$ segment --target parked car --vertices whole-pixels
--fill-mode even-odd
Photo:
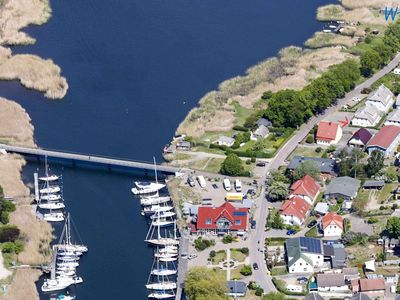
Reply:
[[[257,221],[253,220],[249,223],[251,224],[251,229],[256,229],[256,222]]]
[[[188,260],[190,260],[197,257],[197,254],[192,254],[188,256]]]
[[[297,232],[293,229],[289,229],[287,232],[287,235],[291,236],[289,235],[293,235]]]
[[[262,162],[257,162],[256,165],[258,167],[265,167],[266,165],[266,163]]]
[[[194,177],[189,176],[187,180],[188,184],[192,187],[194,187],[195,186],[195,182],[193,178]]]
[[[253,268],[254,270],[258,270],[259,268],[257,263],[253,263]]]
[[[311,228],[315,226],[318,222],[315,220],[311,221],[307,226],[309,228]]]
[[[305,277],[301,277],[297,278],[297,280],[300,284],[304,284],[308,282],[308,279]]]

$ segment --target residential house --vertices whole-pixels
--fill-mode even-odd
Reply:
[[[351,281],[351,280],[360,278],[360,276],[359,271],[357,267],[347,267],[342,269],[342,273],[344,274],[346,282],[347,281]]]
[[[337,177],[332,180],[327,187],[323,197],[327,199],[332,198],[337,199],[342,198],[348,201],[354,199],[357,195],[358,191],[360,187],[360,180],[346,176],[342,177]]]
[[[306,219],[309,213],[309,210],[311,206],[307,201],[302,198],[298,196],[294,196],[288,200],[284,201],[281,206],[280,211],[280,215],[284,223],[288,225],[296,225],[301,226]]]
[[[400,109],[393,110],[395,111],[390,112],[384,124],[385,125],[391,125],[400,126]]]
[[[305,237],[299,237],[288,239],[285,243],[286,252],[288,263],[288,269],[289,273],[311,273],[315,272],[315,268],[323,267],[324,261],[324,257],[322,241],[318,239]]]
[[[324,273],[322,274],[317,274],[317,281],[318,291],[322,293],[323,292],[347,292],[349,289],[348,285],[346,285],[345,280],[344,274],[340,273]]]
[[[343,244],[339,242],[335,241],[330,241],[326,240],[324,241],[323,242],[324,260],[330,262],[332,268],[335,269],[341,269],[346,266],[346,260],[347,254],[346,252]]]
[[[312,292],[308,294],[304,299],[305,300],[324,300],[324,298],[320,295],[318,293]]]
[[[384,187],[385,183],[383,180],[367,180],[363,185],[363,189],[375,189],[380,190]]]
[[[318,129],[316,135],[316,143],[320,145],[333,145],[338,143],[342,136],[342,130],[339,124],[334,122],[331,122],[323,121],[318,124]]]
[[[245,208],[237,208],[228,202],[224,202],[221,206],[217,207],[212,207],[202,206],[198,208],[197,222],[196,227],[197,232],[202,233],[228,233],[232,231],[246,231],[248,226],[248,210]]]
[[[357,110],[354,115],[351,122],[353,126],[368,127],[373,127],[378,124],[383,114],[375,105],[367,104],[367,105],[358,109]]]
[[[288,166],[288,170],[292,172],[299,166],[306,161],[313,161],[319,170],[321,174],[321,179],[324,180],[333,178],[336,174],[336,161],[332,159],[324,158],[309,157],[299,156],[294,156],[292,160],[290,162]]]
[[[263,139],[266,138],[269,134],[269,130],[266,126],[262,125],[260,125],[253,133],[252,131],[251,138],[253,140]]]
[[[328,212],[327,214],[322,217],[321,225],[324,233],[324,237],[339,237],[342,235],[343,231],[343,217],[334,212]]]
[[[320,191],[321,186],[317,183],[315,179],[308,175],[305,175],[305,176],[293,183],[290,188],[290,194],[289,198],[296,196],[303,198],[306,201],[311,205],[312,205],[318,196]]]
[[[387,113],[392,106],[395,100],[394,94],[387,88],[382,84],[383,85],[380,85],[378,89],[370,93],[367,98],[366,105],[370,104],[375,106],[381,111]]]
[[[354,294],[351,298],[348,299],[351,300],[371,300],[371,298],[367,295],[363,293],[358,293]]]
[[[221,146],[225,146],[230,147],[234,144],[235,140],[234,138],[225,136],[220,136],[217,141],[217,144]]]
[[[191,148],[191,143],[188,141],[179,141],[176,145],[176,149],[179,150],[189,151]]]
[[[272,126],[272,122],[269,120],[265,118],[261,118],[257,120],[256,123],[257,127],[262,125],[266,127],[268,127]]]
[[[373,279],[356,279],[351,281],[351,288],[354,293],[360,292],[372,298],[380,297],[383,298],[385,294],[385,283],[384,278],[377,278]]]
[[[247,290],[247,283],[243,281],[235,280],[230,280],[228,281],[227,282],[227,289],[228,291],[224,294],[226,295],[234,298],[239,297],[245,297]]]
[[[400,94],[396,97],[395,108],[400,108]]]
[[[368,130],[364,128],[361,128],[355,132],[351,138],[348,143],[349,146],[354,147],[364,148],[372,137],[372,135]]]
[[[369,141],[366,149],[370,155],[374,150],[378,150],[383,152],[386,158],[395,150],[400,142],[400,126],[388,125],[381,128],[379,132]]]

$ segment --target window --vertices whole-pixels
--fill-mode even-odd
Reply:
[[[209,218],[206,219],[206,224],[209,225],[213,224],[212,223],[211,219]]]
[[[299,265],[302,266],[302,263],[300,261]]]
[[[302,269],[306,272],[307,272],[307,268]]]
[[[293,267],[291,271],[294,272],[295,271]]]
[[[241,220],[235,220],[235,225],[241,225]]]

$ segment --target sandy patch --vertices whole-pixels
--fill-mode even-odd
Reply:
[[[26,269],[18,269],[16,273],[10,286],[4,297],[4,300],[17,300],[15,299],[25,300],[40,299],[34,283],[37,281],[41,274],[40,270]]]
[[[47,21],[51,15],[51,11],[48,0],[4,0],[2,5],[0,8],[0,45],[6,45],[31,44],[36,41],[25,33],[20,31],[20,29],[32,24],[40,25]]]
[[[395,5],[397,1],[393,0],[341,0],[341,4],[345,7],[350,9],[367,7],[372,8],[379,9],[387,5]]]

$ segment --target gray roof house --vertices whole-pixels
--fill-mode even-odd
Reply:
[[[345,281],[344,274],[342,273],[337,274],[331,273],[326,273],[322,274],[317,274],[317,284],[319,288],[337,287],[341,287],[345,285]]]
[[[230,147],[234,144],[235,140],[235,139],[230,137],[224,136],[220,136],[217,141],[216,143],[221,146],[226,146]]]
[[[400,94],[396,97],[396,100],[395,104],[396,108],[399,108],[400,106]]]
[[[292,160],[290,162],[288,166],[289,171],[290,170],[294,170],[301,164],[306,161],[313,161],[318,167],[321,173],[333,175],[336,175],[336,161],[332,159],[324,158],[307,157],[301,156],[294,156]]]
[[[366,104],[372,104],[382,111],[386,111],[387,112],[389,108],[390,108],[394,101],[394,95],[387,87],[382,84],[381,84],[378,89],[370,93],[367,98]]]
[[[227,281],[227,285],[228,291],[226,294],[227,296],[236,297],[244,297],[246,294],[247,290],[247,286],[246,282],[242,281],[234,280],[229,280],[231,281]]]
[[[387,125],[393,125],[400,126],[400,109],[397,109],[388,114],[388,116],[384,124]]]
[[[371,105],[367,105],[358,109],[357,110],[352,120],[352,125],[366,127],[372,127],[379,123],[379,122],[381,118],[381,111],[374,105],[369,104]]]
[[[259,126],[263,125],[267,127],[268,127],[272,126],[272,122],[269,120],[265,118],[261,118],[256,121],[256,125]]]
[[[317,293],[310,293],[303,299],[306,300],[324,300],[324,298],[320,295]]]
[[[321,240],[313,238],[303,237],[299,237],[297,238],[293,238],[286,240],[285,244],[287,257],[288,257],[288,268],[290,269],[300,258],[304,261],[311,266],[315,266],[312,258],[308,256],[308,254],[315,255],[319,255],[323,258],[324,250],[323,245]]]
[[[371,298],[367,295],[363,293],[357,293],[353,295],[349,300],[371,300]]]
[[[325,198],[335,198],[337,199],[342,197],[346,200],[350,200],[354,199],[357,195],[358,190],[360,187],[360,180],[356,179],[346,176],[342,177],[337,177],[333,179],[332,180],[327,187],[325,192],[324,195]]]
[[[253,139],[257,140],[259,138],[266,138],[269,134],[269,129],[264,125],[260,125],[252,134],[252,139],[255,140]]]

